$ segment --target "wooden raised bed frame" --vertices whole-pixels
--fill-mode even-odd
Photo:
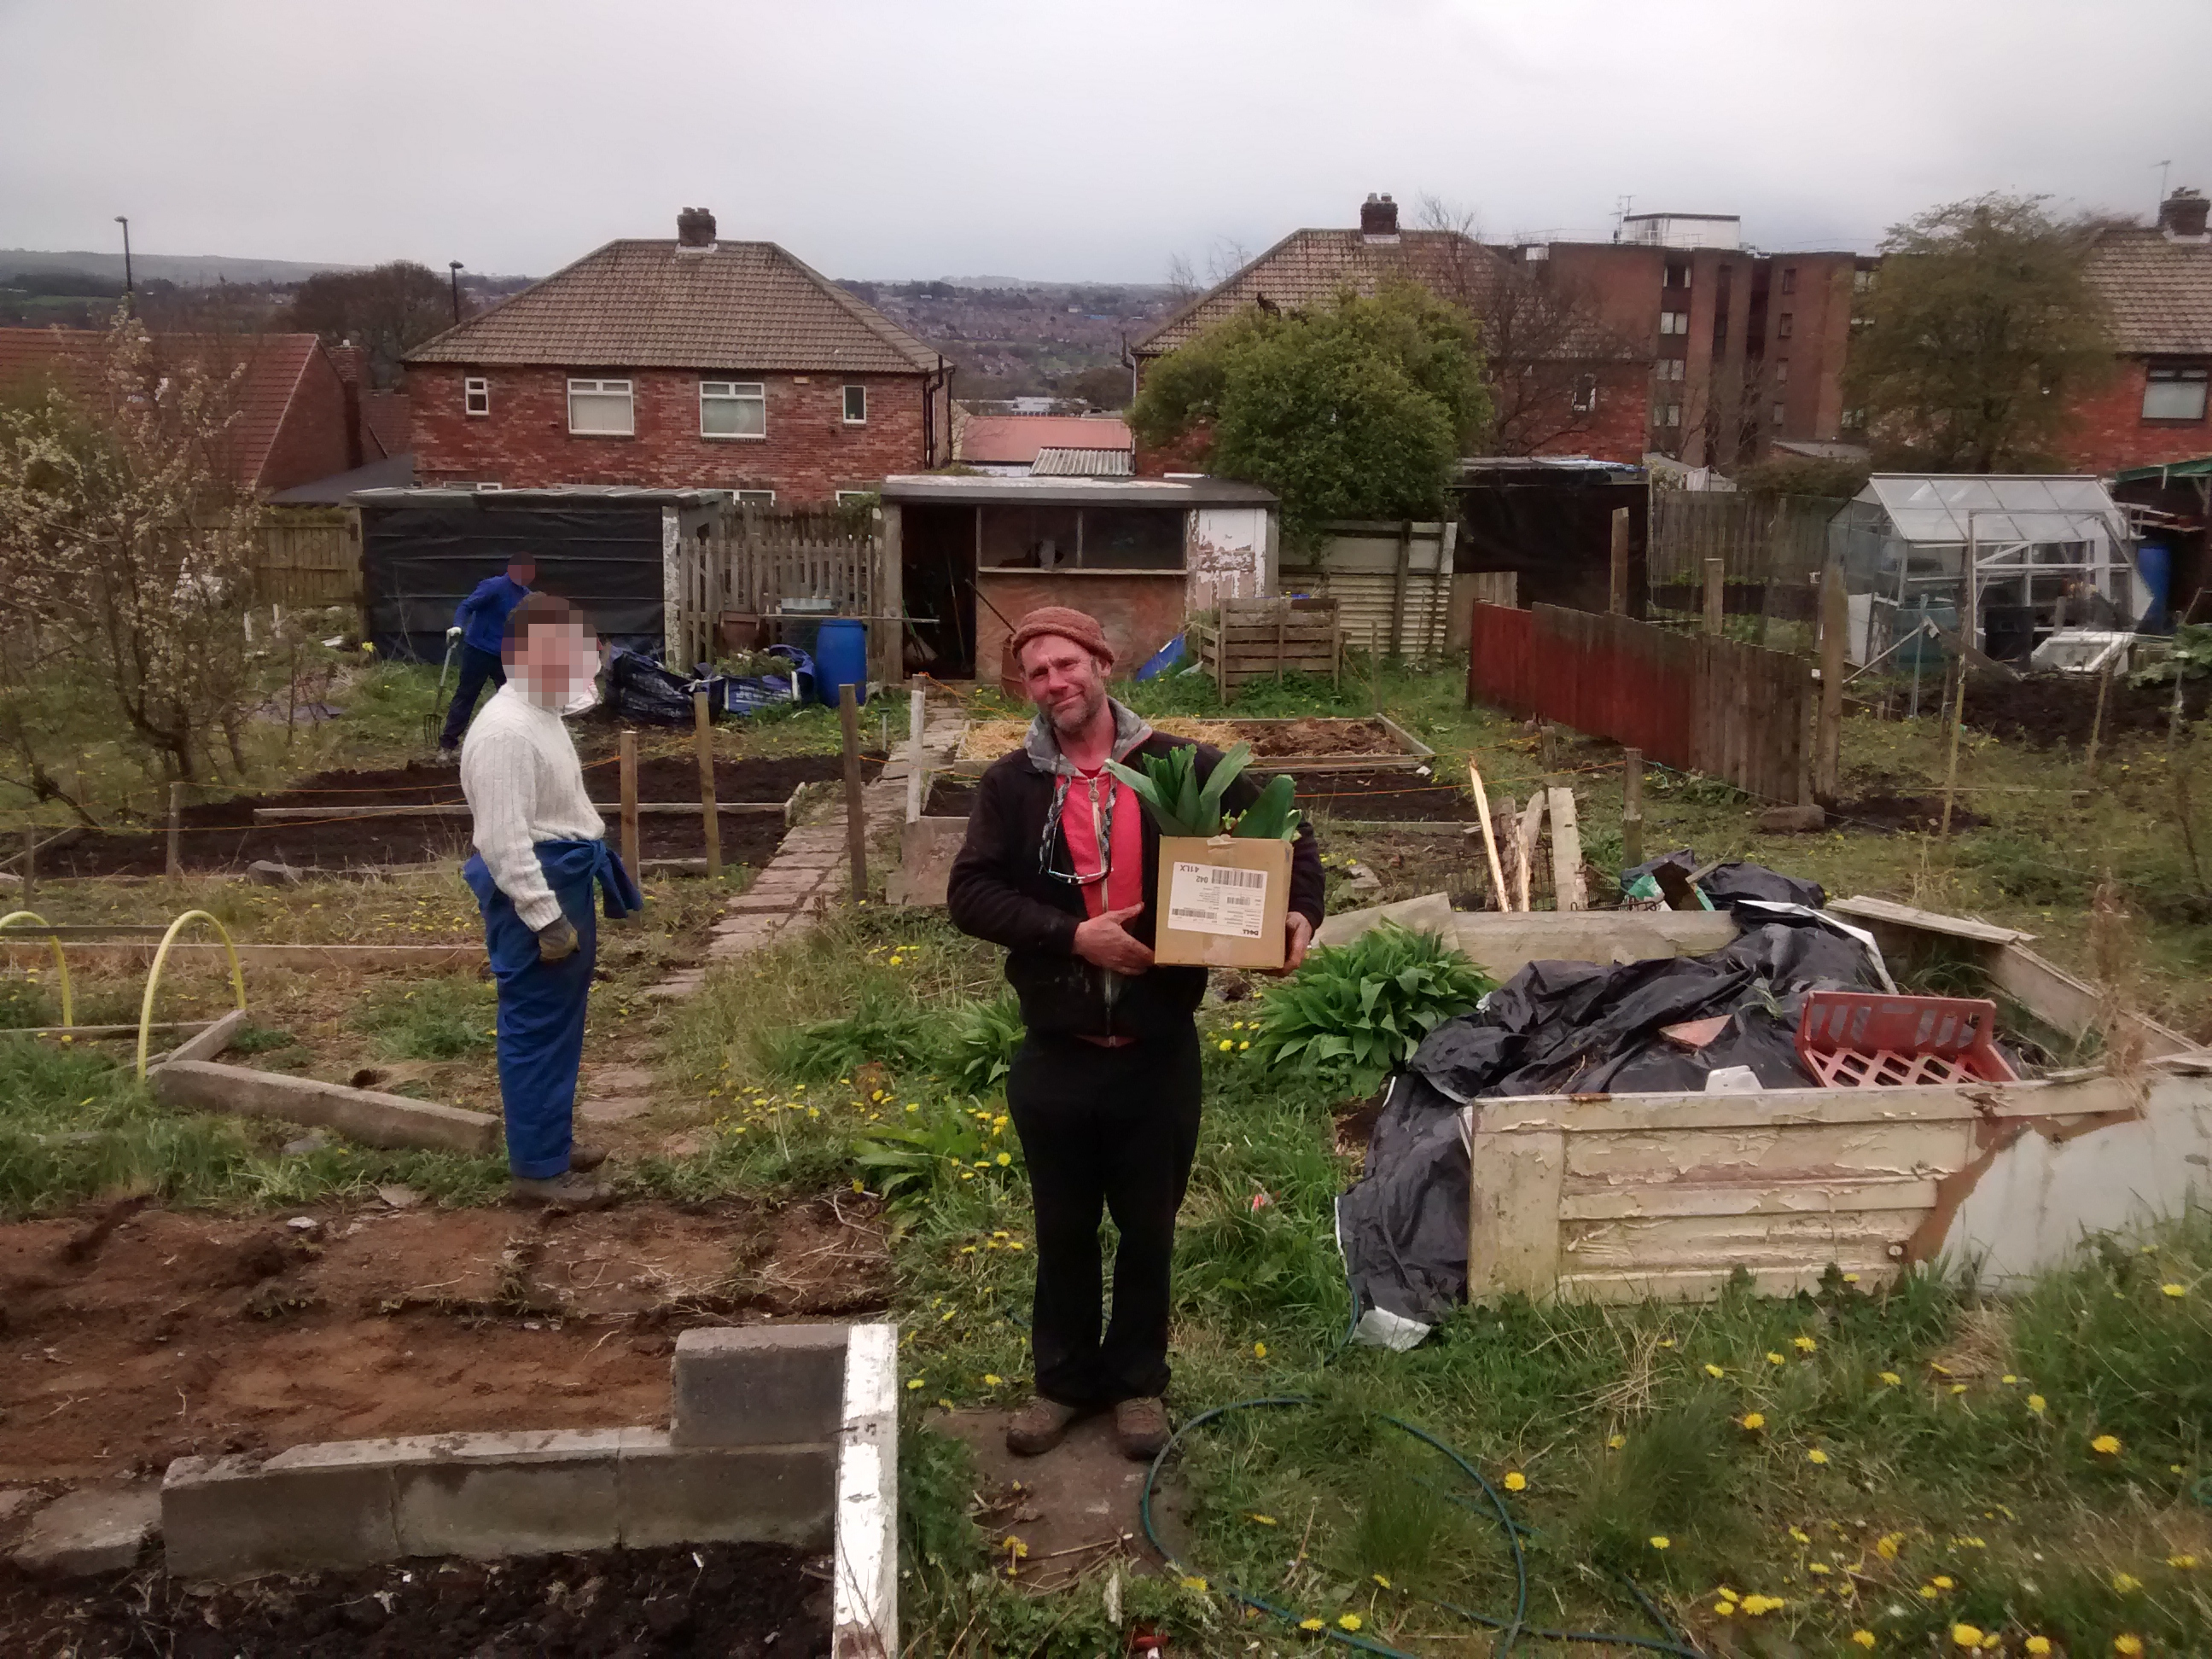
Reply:
[[[2065,1261],[2088,1232],[2123,1228],[2212,1191],[2212,1054],[2142,1015],[2127,1016],[2143,1037],[2144,1066],[2132,1077],[2087,1068],[2039,1081],[1910,1088],[1771,1090],[1746,1095],[1663,1094],[1525,1097],[1478,1101],[1462,1113],[1471,1160],[1468,1290],[1474,1302],[1519,1292],[1538,1300],[1712,1300],[1741,1267],[1760,1293],[1786,1295],[1817,1288],[1832,1267],[1875,1292],[1917,1264],[1945,1261],[1995,1289]],[[2055,1030],[2077,1036],[2096,1024],[2097,991],[2026,948],[2026,934],[1875,901],[1843,900],[1832,908],[1875,933],[1888,954],[1937,940],[1978,958],[1992,985]],[[1531,940],[1532,916],[1455,915],[1458,943],[1496,974],[1534,955],[1614,963],[1714,947],[1706,939],[1676,943],[1632,925],[1604,935],[1580,916],[1553,941]]]
[[[1434,762],[1435,751],[1386,715],[1370,716],[1378,721],[1398,747],[1394,750],[1349,755],[1327,755],[1254,757],[1253,770],[1261,774],[1285,771],[1304,774],[1401,770],[1411,772]],[[994,760],[957,760],[945,766],[929,768],[932,774],[971,778],[980,777]],[[1286,718],[1255,719],[1230,715],[1222,717],[1222,723],[1243,726],[1285,726],[1300,722]]]

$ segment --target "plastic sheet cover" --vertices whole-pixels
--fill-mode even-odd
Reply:
[[[1747,904],[1736,914],[1745,930],[1729,946],[1704,957],[1660,958],[1608,967],[1586,962],[1532,961],[1471,1013],[1439,1024],[1391,1084],[1370,1141],[1363,1177],[1339,1199],[1336,1231],[1358,1306],[1431,1325],[1466,1296],[1470,1165],[1462,1105],[1494,1097],[1553,1094],[1705,1091],[1711,1073],[1747,1067],[1764,1088],[1815,1087],[1792,1045],[1805,994],[1816,988],[1881,988],[1887,976],[1864,943],[1810,912]],[[1663,1026],[1723,1014],[1729,1024],[1704,1048],[1690,1051],[1659,1035]],[[1745,865],[1736,880],[1746,886],[1808,885]]]

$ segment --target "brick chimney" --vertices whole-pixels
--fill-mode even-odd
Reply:
[[[714,247],[716,240],[716,222],[714,214],[708,210],[686,207],[680,211],[678,219],[678,243],[680,247],[705,249]]]
[[[2170,240],[2199,241],[2208,240],[2208,208],[2212,208],[2212,201],[2191,188],[2179,187],[2160,206],[2157,226]]]
[[[1360,210],[1360,228],[1364,239],[1369,243],[1395,243],[1399,239],[1398,207],[1389,192],[1379,195],[1370,193]]]

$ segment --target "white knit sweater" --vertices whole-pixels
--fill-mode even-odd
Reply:
[[[562,914],[533,849],[546,841],[601,839],[606,826],[588,799],[574,746],[558,714],[530,700],[512,680],[498,690],[472,720],[460,750],[460,779],[473,818],[473,843],[497,887],[511,899],[522,922],[537,931],[552,923]]]

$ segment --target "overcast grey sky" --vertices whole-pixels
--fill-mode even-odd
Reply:
[[[1350,225],[1367,191],[1442,197],[1476,212],[1486,234],[1608,234],[1617,207],[1742,214],[1747,238],[1766,247],[1872,246],[1887,225],[1929,204],[1990,191],[2050,194],[2066,205],[2148,213],[2165,158],[2174,182],[2212,189],[2212,111],[2204,96],[2212,0],[0,0],[0,247],[111,248],[126,212],[138,250],[368,263],[397,257],[540,275],[615,236],[671,236],[679,206],[713,208],[725,237],[773,239],[830,274],[856,278],[1001,273],[1035,279],[1161,280],[1170,258],[1233,242],[1256,251],[1299,225]]]

